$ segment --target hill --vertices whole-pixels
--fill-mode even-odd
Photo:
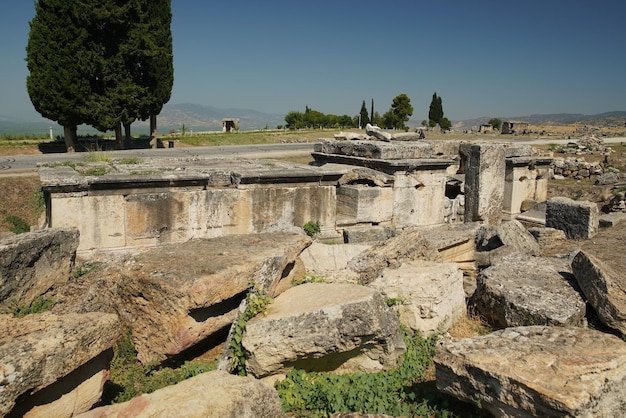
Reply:
[[[626,111],[613,111],[594,115],[574,114],[565,113],[557,114],[535,114],[528,116],[518,116],[510,117],[498,116],[497,118],[503,121],[513,121],[526,122],[532,125],[554,125],[587,124],[602,127],[626,127]],[[479,118],[459,121],[454,123],[454,129],[461,130],[475,128],[482,124],[486,124],[493,117],[483,117]]]
[[[270,114],[248,109],[222,108],[185,103],[183,104],[166,104],[158,118],[158,126],[159,132],[168,132],[174,130],[181,130],[184,124],[186,131],[217,131],[222,129],[221,119],[226,118],[239,118],[241,130],[258,130],[268,128],[272,129],[285,124],[284,115]],[[47,136],[52,125],[55,136],[63,133],[61,127],[55,122],[39,117],[35,116],[21,119],[8,117],[0,115],[0,135],[11,136],[24,135]],[[132,125],[134,134],[149,134],[149,123],[145,121],[137,121]],[[98,131],[91,127],[83,125],[78,128],[78,135],[98,134]]]

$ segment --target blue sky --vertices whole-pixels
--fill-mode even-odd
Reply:
[[[172,0],[175,80],[170,104],[191,103],[226,108],[252,109],[273,114],[282,114],[308,106],[324,113],[356,115],[364,99],[368,107],[373,98],[376,112],[384,113],[398,94],[407,93],[414,108],[413,120],[426,119],[433,91],[442,98],[445,116],[454,121],[484,116],[518,116],[547,113],[577,113],[592,114],[626,109],[626,0],[567,0],[485,1],[455,0],[424,1],[412,0],[369,1],[342,0],[306,2],[289,0],[245,1],[241,0],[217,1]],[[27,69],[24,61],[30,21],[34,15],[34,2],[30,0],[2,0],[0,19],[0,115],[28,119],[36,115],[25,88]]]

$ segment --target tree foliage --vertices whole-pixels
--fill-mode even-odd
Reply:
[[[502,125],[502,121],[498,118],[493,118],[489,120],[488,124],[492,125],[494,129],[500,130],[500,129]]]
[[[87,123],[102,131],[116,130],[116,137],[121,138],[121,124],[130,129],[130,124],[137,119],[144,120],[159,113],[170,97],[173,81],[173,60],[171,28],[171,0],[87,0],[79,2],[69,2],[58,0],[41,0],[36,3],[36,15],[32,21],[27,50],[27,62],[30,73],[27,80],[28,91],[35,108],[43,116],[56,121],[65,128],[68,149],[74,145],[68,142],[68,128],[75,132],[77,125]]]
[[[92,64],[92,55],[84,48],[90,41],[90,34],[83,21],[82,10],[75,3],[62,0],[40,0],[35,4],[36,14],[30,24],[30,33],[26,51],[27,55],[26,60],[29,73],[26,82],[28,93],[35,109],[44,117],[57,122],[64,127],[67,151],[74,151],[76,138],[76,127],[85,122],[91,90],[90,68]]]
[[[366,109],[365,99],[364,101],[363,99],[362,104],[360,111],[360,125],[359,127],[367,125],[370,121],[367,108]]]
[[[285,117],[286,126],[291,130],[298,129],[333,128],[343,128],[349,126],[355,126],[358,122],[358,115],[355,122],[349,115],[340,115],[326,114],[310,108],[306,105],[304,113],[299,111],[289,111]]]
[[[444,114],[442,106],[442,101],[441,97],[437,96],[436,91],[433,95],[431,103],[429,109],[429,124],[433,127],[440,123],[442,118],[444,117]]]
[[[442,131],[448,131],[451,129],[452,125],[451,121],[446,117],[442,117],[440,121],[439,120],[439,125]]]
[[[401,129],[405,128],[405,124],[413,113],[413,108],[410,103],[410,99],[406,94],[402,93],[397,96],[393,99],[391,107],[382,117],[382,123],[385,128]]]

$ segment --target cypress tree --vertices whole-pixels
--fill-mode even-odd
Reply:
[[[361,126],[359,126],[359,128],[366,125],[371,122],[370,121],[368,114],[367,108],[366,107],[365,100],[363,100],[360,112],[360,118]]]
[[[444,115],[441,98],[437,96],[436,91],[433,95],[429,110],[429,119],[431,123],[431,126],[436,126],[434,125],[439,124]]]
[[[27,91],[36,110],[44,117],[57,122],[63,127],[67,152],[75,152],[77,126],[85,122],[88,109],[88,100],[91,90],[89,73],[92,65],[91,56],[85,48],[89,41],[89,34],[82,22],[83,17],[79,8],[75,7],[75,3],[64,0],[40,0],[35,4],[36,14],[30,24],[30,30],[26,53],[26,58],[29,74],[26,81]]]

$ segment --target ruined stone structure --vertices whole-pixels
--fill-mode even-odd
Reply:
[[[520,214],[523,201],[546,201],[549,159],[532,156],[530,147],[490,143],[465,143],[458,141],[392,141],[323,139],[316,143],[313,154],[317,166],[265,161],[211,159],[147,160],[132,165],[114,164],[105,176],[90,176],[68,167],[41,168],[40,175],[48,201],[47,223],[49,227],[74,227],[80,230],[79,254],[142,247],[236,234],[259,233],[277,225],[301,227],[309,221],[320,222],[322,238],[340,239],[344,229],[357,226],[380,226],[398,229],[477,221],[495,225],[505,216]]]
[[[502,134],[522,134],[529,129],[529,124],[525,122],[521,122],[505,121],[502,125]]]

